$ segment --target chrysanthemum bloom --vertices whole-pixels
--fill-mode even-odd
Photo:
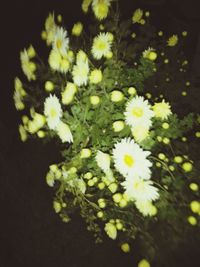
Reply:
[[[20,53],[20,57],[22,69],[24,73],[29,81],[37,79],[36,78],[35,73],[36,67],[35,63],[31,61],[30,60],[26,49],[23,49],[25,50]]]
[[[110,5],[111,1],[112,0],[93,0],[92,4],[92,8],[95,15],[98,20],[102,20],[106,18],[108,15]]]
[[[166,102],[164,101],[166,100],[162,100],[162,102],[155,103],[153,107],[152,108],[154,112],[154,116],[157,118],[161,118],[159,119],[164,120],[166,119],[172,114],[170,104]]]
[[[59,123],[63,113],[59,100],[55,95],[49,95],[51,96],[47,97],[44,103],[44,113],[46,117],[47,123],[50,129],[51,129],[55,130]]]
[[[54,50],[51,50],[48,61],[50,66],[53,70],[59,70],[60,68],[60,64],[62,60],[62,56],[61,55],[58,51]]]
[[[138,125],[144,125],[149,128],[150,127],[152,123],[151,118],[152,118],[154,114],[148,101],[149,100],[144,100],[144,97],[138,96],[136,96],[127,103],[126,110],[124,114],[126,123],[131,127],[134,127]]]
[[[72,72],[73,79],[74,83],[78,86],[86,85],[88,81],[89,67],[89,66],[88,62],[84,62],[74,65]]]
[[[110,163],[111,159],[109,154],[101,152],[102,151],[98,151],[96,157],[95,157],[98,167],[106,173],[110,170]]]
[[[76,22],[78,23],[75,23],[72,29],[72,35],[76,36],[80,36],[80,35],[82,32],[83,28],[83,24],[80,22]]]
[[[77,91],[77,89],[76,85],[70,82],[68,82],[66,87],[65,88],[64,92],[62,94],[62,103],[67,105],[67,104],[71,103],[73,99],[75,94]]]
[[[171,47],[175,46],[178,42],[178,36],[176,35],[172,35],[167,41],[167,45]]]
[[[56,130],[58,135],[63,143],[68,142],[68,143],[72,143],[73,141],[73,137],[69,127],[67,124],[61,121],[60,120],[57,126],[56,125]]]
[[[62,55],[66,55],[69,45],[69,39],[67,37],[67,31],[65,30],[61,27],[57,27],[55,32],[53,44],[53,49],[57,51]]]
[[[110,33],[106,32],[108,33],[101,33],[97,36],[94,38],[92,48],[92,53],[94,58],[96,59],[100,59],[104,56],[105,57],[111,52],[111,48],[112,42]]]
[[[138,210],[145,216],[153,216],[157,214],[157,208],[153,205],[151,201],[136,201],[135,204]]]
[[[135,175],[140,177],[143,179],[150,179],[151,173],[150,166],[151,168],[152,164],[147,158],[150,154],[150,152],[149,151],[145,151],[136,144],[133,139],[129,138],[124,138],[119,142],[115,144],[115,148],[113,150],[113,155],[115,168],[125,177]]]
[[[137,201],[144,201],[142,202],[149,201],[153,201],[157,199],[158,199],[159,195],[158,190],[157,188],[153,186],[153,182],[150,180],[144,180],[140,178],[135,175],[131,176],[128,176],[124,182],[122,182],[122,184],[126,191],[124,193],[130,197],[130,199]]]
[[[90,83],[97,84],[101,82],[102,80],[103,74],[102,76],[102,71],[98,69],[93,69],[95,70],[91,71],[89,79],[90,79]]]
[[[149,134],[149,128],[145,126],[147,125],[140,124],[142,125],[137,125],[132,128],[132,134],[136,142],[140,143],[141,142],[147,138]]]
[[[117,236],[117,230],[114,224],[113,224],[109,222],[107,223],[106,224],[104,229],[107,234],[111,239],[115,240]]]

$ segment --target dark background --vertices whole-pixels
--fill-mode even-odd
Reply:
[[[53,143],[43,146],[40,141],[30,140],[24,144],[18,138],[18,125],[20,121],[20,114],[15,110],[13,102],[13,80],[16,75],[21,75],[19,57],[19,52],[31,43],[41,55],[44,48],[40,36],[44,21],[49,12],[54,10],[56,14],[62,14],[67,22],[66,26],[69,30],[73,23],[84,18],[80,8],[81,0],[39,1],[3,1],[0,5],[0,17],[1,21],[0,40],[1,47],[0,54],[0,177],[0,267],[30,267],[34,266],[45,267],[82,267],[86,266],[113,267],[127,267],[136,266],[136,262],[140,259],[139,251],[135,247],[130,255],[125,255],[118,249],[115,243],[109,240],[102,245],[95,245],[92,235],[86,229],[81,219],[77,216],[68,224],[64,224],[55,213],[52,208],[53,190],[47,186],[44,178],[46,174],[49,164],[58,160],[60,156]],[[142,0],[138,1],[126,0],[121,1],[123,12],[130,16],[135,7],[144,7],[156,14],[153,18],[159,29],[165,29],[172,33],[181,28],[188,30],[189,35],[187,40],[188,44],[185,52],[191,62],[191,73],[195,74],[197,78],[200,77],[199,59],[200,55],[200,16],[198,0],[174,0],[169,1],[155,0]],[[167,259],[170,266],[200,266],[197,262],[198,256],[198,249],[189,244],[175,253],[174,258]]]

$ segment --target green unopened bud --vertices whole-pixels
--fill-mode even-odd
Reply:
[[[103,218],[104,214],[102,211],[99,211],[97,214],[98,219],[99,218]]]
[[[90,149],[86,148],[85,148],[81,150],[80,155],[81,158],[89,158],[90,157],[92,153]]]
[[[46,81],[45,84],[45,90],[48,92],[50,92],[54,90],[54,86],[53,82],[49,81]]]
[[[119,132],[123,130],[125,126],[124,122],[119,120],[120,121],[115,121],[112,126],[113,126],[114,133],[115,132]]]
[[[199,214],[200,210],[200,203],[197,201],[193,201],[190,203],[190,207],[192,211],[193,212]]]
[[[38,137],[40,138],[44,138],[46,134],[45,133],[44,131],[40,130],[37,132]]]
[[[89,187],[90,186],[91,187],[95,185],[93,184],[95,184],[93,180],[89,180],[87,183]]]
[[[137,92],[135,87],[129,87],[128,89],[128,93],[133,96],[136,95]]]
[[[175,156],[174,158],[174,162],[177,163],[182,163],[183,159],[181,156]]]
[[[195,183],[191,183],[189,186],[191,190],[196,192],[197,191],[199,190],[199,186]]]
[[[111,192],[114,193],[117,191],[118,187],[119,186],[115,183],[113,183],[108,186],[108,187]]]
[[[101,182],[98,184],[98,188],[101,190],[103,190],[105,187],[105,183]]]
[[[54,201],[53,204],[54,209],[56,213],[59,213],[61,211],[61,207],[62,208],[60,203],[56,201]]]
[[[169,128],[169,124],[166,122],[165,121],[162,125],[163,130],[164,129],[168,129]]]
[[[90,96],[90,103],[95,106],[96,104],[97,106],[100,102],[100,100],[99,96]]]
[[[187,219],[189,223],[193,226],[195,226],[197,223],[197,219],[193,216],[189,216]]]
[[[145,259],[143,259],[138,263],[138,267],[151,267],[149,262]]]
[[[125,253],[131,252],[130,251],[130,247],[128,243],[123,243],[121,246],[122,251]]]
[[[101,198],[98,200],[98,204],[100,208],[105,208],[106,206],[105,200]]]
[[[193,166],[192,165],[190,162],[186,162],[184,163],[183,163],[182,167],[185,172],[189,172],[192,171]]]
[[[119,206],[122,208],[126,207],[128,203],[126,199],[122,198],[119,203]]]
[[[118,193],[114,194],[112,198],[113,198],[114,202],[119,203],[120,202],[122,198],[122,194],[121,193]]]
[[[124,96],[124,95],[121,91],[115,90],[111,92],[111,101],[114,102],[119,102],[123,100]]]

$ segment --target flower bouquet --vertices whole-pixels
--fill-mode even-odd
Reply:
[[[188,62],[182,55],[180,51],[187,33],[168,35],[156,30],[150,23],[151,17],[150,12],[138,8],[131,13],[128,19],[122,20],[118,1],[104,0],[83,0],[82,9],[84,13],[91,13],[91,21],[86,28],[79,20],[70,30],[65,28],[63,16],[50,13],[45,22],[45,26],[40,38],[47,44],[48,59],[41,59],[32,45],[20,53],[21,66],[26,78],[25,83],[15,77],[14,101],[17,110],[23,111],[19,132],[23,142],[30,137],[56,141],[63,158],[62,162],[51,164],[46,177],[47,184],[55,190],[54,208],[64,222],[68,222],[77,211],[86,221],[88,230],[93,231],[96,242],[102,242],[106,236],[117,241],[123,251],[127,253],[137,240],[145,257],[138,266],[149,266],[159,248],[158,241],[161,237],[165,243],[165,237],[172,235],[175,247],[184,239],[184,235],[191,229],[200,225],[199,161],[194,162],[194,157],[190,156],[200,136],[198,129],[200,122],[200,116],[194,112],[176,112],[187,100],[188,91],[193,89],[187,73]],[[188,142],[192,135],[193,145]],[[164,88],[172,88],[170,92]]]

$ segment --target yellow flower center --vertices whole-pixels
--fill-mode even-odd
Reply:
[[[60,49],[62,45],[62,40],[58,39],[56,42],[56,45],[58,49]]]
[[[57,114],[56,110],[52,108],[50,111],[50,115],[52,118],[56,117]]]
[[[97,46],[99,50],[104,50],[106,47],[106,43],[102,41],[99,41],[98,45]]]
[[[142,108],[138,107],[134,107],[132,110],[132,115],[138,118],[142,117],[144,113]]]
[[[133,166],[135,161],[134,161],[133,157],[127,154],[124,156],[124,160],[125,164],[129,167],[132,167]]]

